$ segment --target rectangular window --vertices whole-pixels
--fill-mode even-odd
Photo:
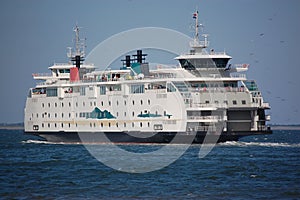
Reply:
[[[47,97],[50,97],[57,96],[57,88],[47,88],[46,93]]]
[[[176,92],[176,89],[173,84],[169,83],[167,83],[167,92]]]
[[[130,88],[130,93],[134,93],[132,94],[139,93],[144,93],[144,85],[142,84],[138,84],[140,85],[131,85]]]
[[[100,86],[100,95],[105,95],[106,93],[106,86]]]
[[[163,130],[163,125],[161,124],[154,124],[154,125],[153,129],[156,130]]]
[[[236,105],[237,103],[237,101],[235,100],[233,100],[233,105]]]
[[[245,105],[246,104],[246,100],[242,100],[242,104]]]
[[[80,94],[81,96],[85,96],[86,94],[86,89],[85,91],[86,87],[82,86],[81,88],[80,86]]]

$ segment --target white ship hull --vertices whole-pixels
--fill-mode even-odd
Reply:
[[[47,75],[41,74],[34,74],[34,79],[43,81],[30,89],[26,102],[24,123],[26,133],[37,135],[54,142],[85,142],[81,138],[88,138],[88,142],[103,142],[111,141],[116,142],[166,143],[173,142],[178,143],[211,141],[218,142],[237,140],[241,137],[249,135],[272,133],[266,123],[270,118],[264,111],[269,108],[269,104],[264,102],[255,82],[247,80],[245,75],[239,73],[247,70],[248,64],[240,65],[236,68],[232,68],[228,61],[232,58],[224,52],[218,53],[212,51],[208,54],[204,49],[209,45],[206,36],[204,43],[198,40],[198,31],[192,45],[191,53],[176,57],[180,65],[174,68],[162,67],[151,69],[145,59],[146,55],[139,49],[133,59],[127,55],[122,68],[118,70],[95,71],[95,66],[84,64],[84,53],[80,47],[79,30],[76,26],[76,49],[75,54],[70,53],[70,62],[66,64],[56,64],[50,67],[51,74]]]

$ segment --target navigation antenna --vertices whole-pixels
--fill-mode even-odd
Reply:
[[[75,33],[75,51],[72,52],[72,48],[70,47],[68,47],[69,51],[67,55],[73,63],[78,68],[80,68],[80,66],[83,62],[85,58],[85,40],[87,39],[80,39],[79,35],[80,27],[79,27],[76,25],[74,29],[73,29]]]
[[[195,52],[201,52],[202,50],[203,49],[208,47],[209,43],[207,39],[208,38],[208,34],[202,34],[203,38],[204,36],[204,41],[200,41],[199,38],[199,26],[203,32],[203,24],[199,24],[198,19],[199,13],[197,9],[196,12],[193,13],[193,17],[195,20],[195,34],[194,39],[190,44],[191,47],[194,48]]]

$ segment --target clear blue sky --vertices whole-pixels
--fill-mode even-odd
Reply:
[[[29,88],[35,86],[31,74],[47,72],[47,68],[54,62],[67,62],[66,47],[72,45],[73,33],[72,29],[77,22],[83,28],[82,32],[87,38],[87,54],[99,43],[112,35],[129,29],[141,27],[161,27],[173,29],[188,35],[193,36],[190,27],[192,21],[192,14],[198,6],[200,21],[204,23],[206,32],[210,34],[211,47],[217,50],[224,50],[233,57],[231,63],[250,63],[250,68],[247,74],[249,79],[256,79],[265,98],[271,105],[272,123],[289,124],[300,124],[300,65],[299,61],[300,31],[300,0],[294,0],[146,0],[86,0],[1,0],[0,5],[0,30],[1,85],[0,122],[22,122],[26,97]],[[171,63],[167,59],[164,63]]]

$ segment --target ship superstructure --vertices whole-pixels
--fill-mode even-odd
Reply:
[[[196,31],[194,40],[190,43],[191,49],[188,54],[180,55],[175,58],[180,64],[176,67],[158,66],[153,70],[146,61],[146,55],[140,50],[133,56],[127,55],[123,61],[123,66],[119,69],[110,69],[99,71],[95,70],[95,66],[84,63],[84,46],[79,37],[79,28],[75,27],[75,51],[67,53],[70,60],[67,64],[55,64],[49,68],[52,74],[33,74],[33,78],[40,81],[35,87],[30,89],[26,102],[24,123],[26,133],[37,135],[54,142],[81,142],[78,132],[91,136],[104,133],[112,142],[137,142],[160,143],[170,142],[177,135],[179,139],[175,143],[185,143],[187,138],[193,137],[193,143],[202,143],[207,133],[221,132],[211,137],[217,137],[218,142],[237,140],[241,137],[249,135],[272,133],[266,122],[271,118],[264,111],[270,108],[269,104],[265,102],[254,80],[247,80],[244,73],[248,68],[248,64],[239,64],[235,65],[229,64],[231,57],[224,52],[216,52],[212,49],[207,50],[209,45],[207,33],[203,35],[204,41],[199,41],[198,22],[198,13],[196,13]]]

